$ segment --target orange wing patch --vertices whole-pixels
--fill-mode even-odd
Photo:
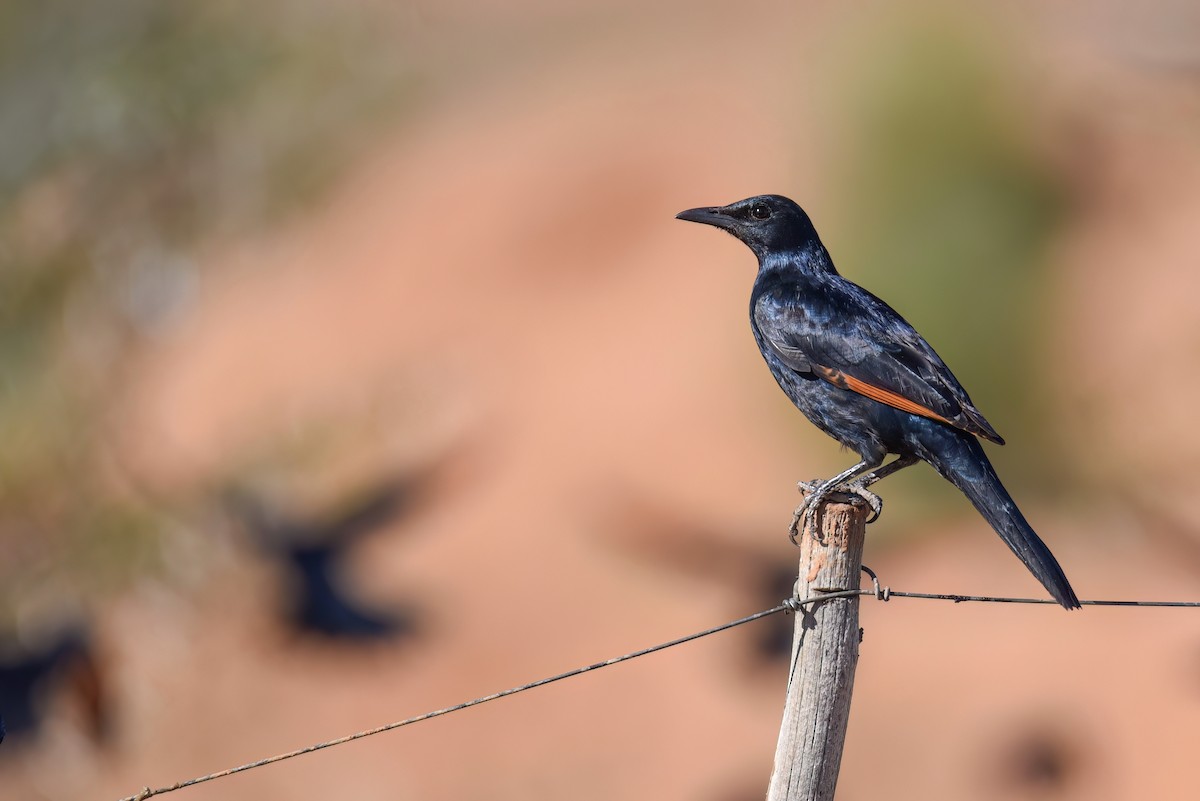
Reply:
[[[838,387],[852,391],[903,411],[938,421],[957,428],[963,427],[927,408],[900,395],[854,378],[834,369],[813,364],[812,368],[823,378]]]

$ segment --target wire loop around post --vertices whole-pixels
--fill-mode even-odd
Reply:
[[[890,586],[881,586],[880,582],[876,573],[870,568],[863,564],[861,568],[872,580],[874,595],[877,600],[888,602],[891,598],[891,591]]]

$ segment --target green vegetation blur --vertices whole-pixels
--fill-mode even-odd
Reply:
[[[0,350],[0,626],[13,611],[13,599],[31,592],[94,593],[153,563],[156,552],[151,506],[121,487],[101,452],[107,400],[121,381],[129,344],[153,335],[195,284],[193,253],[199,245],[278,219],[316,197],[366,135],[409,106],[417,88],[415,74],[360,15],[339,14],[335,5],[297,2],[236,3],[207,0],[94,0],[12,0],[0,10]]]
[[[1045,433],[1043,361],[1039,351],[1047,305],[1040,294],[1047,282],[1046,248],[1064,219],[1066,197],[1033,145],[1029,110],[1022,107],[1009,62],[989,45],[997,36],[942,19],[891,16],[854,43],[859,53],[872,53],[870,62],[847,73],[832,89],[838,128],[847,135],[831,170],[834,213],[827,239],[842,273],[888,301],[930,341],[1010,445],[987,449],[1006,483],[1018,497],[1059,489],[1064,467],[1043,445],[1054,440]],[[900,473],[890,494],[950,508],[962,499],[929,469]]]

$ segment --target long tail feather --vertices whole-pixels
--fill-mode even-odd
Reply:
[[[1057,560],[1028,523],[1004,487],[976,438],[954,434],[939,441],[938,448],[922,455],[940,474],[961,490],[1011,549],[1057,601],[1067,609],[1081,608],[1078,599]]]

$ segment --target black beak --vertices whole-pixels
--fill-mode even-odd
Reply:
[[[729,229],[735,225],[737,221],[727,214],[724,207],[703,207],[683,211],[675,215],[677,219],[710,225],[724,229]]]

